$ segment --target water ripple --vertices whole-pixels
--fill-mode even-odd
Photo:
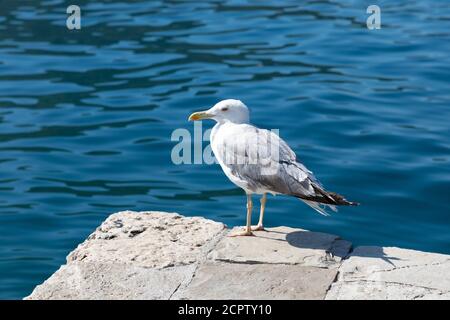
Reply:
[[[170,160],[172,130],[179,128],[193,129],[186,119],[189,113],[230,97],[242,99],[252,108],[253,123],[268,128],[277,128],[303,161],[328,187],[362,203],[362,207],[349,209],[327,219],[315,215],[297,200],[283,197],[270,198],[267,225],[288,225],[337,234],[357,245],[389,245],[449,253],[450,236],[448,190],[450,186],[449,103],[450,4],[446,1],[382,1],[382,30],[369,31],[366,27],[368,1],[269,1],[262,3],[251,1],[96,1],[80,0],[76,3],[82,8],[82,29],[69,31],[65,26],[66,2],[60,0],[4,1],[0,15],[0,152],[0,298],[21,298],[62,264],[67,253],[81,241],[111,212],[128,209],[177,211],[187,215],[200,215],[234,225],[244,223],[245,197],[223,175],[217,166],[195,165],[174,166]]]

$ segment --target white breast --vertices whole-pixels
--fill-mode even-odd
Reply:
[[[217,160],[225,174],[229,179],[233,183],[244,190],[249,193],[251,192],[248,188],[248,183],[232,173],[230,168],[227,164],[227,162],[224,158],[224,154],[223,150],[231,143],[227,143],[227,139],[234,139],[234,135],[232,133],[240,129],[235,126],[240,126],[240,124],[228,123],[217,123],[214,127],[211,132],[210,141],[212,150]]]

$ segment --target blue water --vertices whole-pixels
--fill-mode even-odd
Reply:
[[[218,165],[173,165],[170,156],[175,143],[170,139],[173,129],[185,128],[193,132],[193,124],[187,122],[187,115],[225,98],[240,98],[251,108],[253,123],[262,127],[280,129],[280,134],[326,187],[363,204],[356,208],[345,208],[331,217],[320,216],[296,199],[285,197],[269,197],[265,225],[286,225],[337,234],[357,245],[397,246],[450,254],[450,1],[297,1],[75,1],[82,9],[82,29],[69,31],[66,27],[66,0],[2,1],[0,10],[0,298],[22,298],[65,262],[65,256],[111,213],[125,209],[174,211],[188,216],[199,215],[233,225],[243,225],[245,218],[245,196],[227,180]],[[374,2],[381,7],[381,30],[366,29],[366,7]],[[205,122],[204,131],[214,125]]]

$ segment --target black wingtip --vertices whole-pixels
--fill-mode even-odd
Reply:
[[[336,205],[351,206],[359,206],[360,204],[361,203],[349,201],[342,196],[342,195],[332,192],[325,192],[328,196],[332,198]]]
[[[324,190],[318,185],[312,184],[313,189],[314,187],[315,195],[294,195],[304,200],[306,200],[326,204],[332,205],[345,206],[359,206],[360,203],[346,200],[343,196],[337,193]]]

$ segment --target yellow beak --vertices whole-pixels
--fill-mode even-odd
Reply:
[[[200,111],[202,112],[195,112],[190,115],[188,120],[190,121],[194,121],[206,119],[211,119],[213,116],[209,114],[205,111]]]

